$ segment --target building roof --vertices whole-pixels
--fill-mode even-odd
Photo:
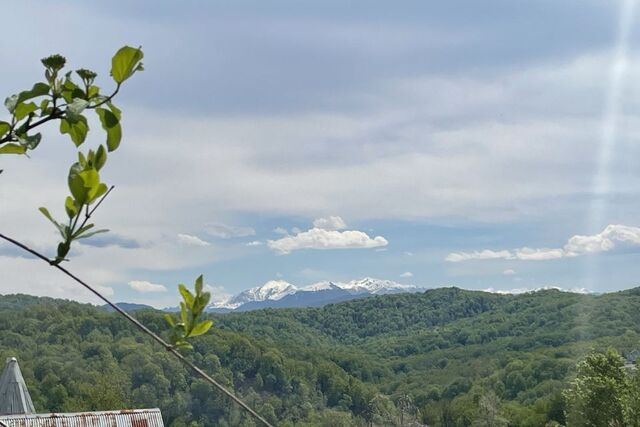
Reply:
[[[22,414],[6,415],[0,416],[0,426],[13,427],[164,427],[160,409],[149,409],[112,411],[69,413],[31,414]]]
[[[7,359],[5,367],[0,377],[0,414],[30,414],[35,412],[33,403],[25,383],[16,358],[12,357]]]

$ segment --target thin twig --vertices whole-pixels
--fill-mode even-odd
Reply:
[[[266,427],[273,427],[270,423],[251,408],[238,397],[215,380],[195,364],[188,360],[172,346],[128,313],[112,302],[93,287],[79,278],[68,270],[58,264],[52,264],[48,258],[35,250],[20,242],[12,238],[0,233],[1,238],[19,247],[57,269],[84,287],[132,323],[143,332],[150,336],[158,343],[180,360],[182,363],[190,368],[215,387],[235,402]]]
[[[98,103],[92,106],[88,106],[85,108],[90,109],[94,109],[101,106],[106,103],[110,102],[118,93],[120,89],[122,83],[118,83],[113,93]]]

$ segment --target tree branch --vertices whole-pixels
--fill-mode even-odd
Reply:
[[[60,110],[55,109],[50,115],[37,121],[32,124],[30,124],[24,129],[23,133],[26,133],[31,130],[49,121],[56,119],[63,118],[64,112]],[[0,139],[0,145],[9,142],[16,141],[15,136],[12,130],[6,135]]]
[[[133,324],[144,333],[149,336],[177,358],[186,366],[190,368],[212,385],[236,403],[253,417],[267,427],[273,427],[272,425],[233,393],[219,383],[196,365],[187,359],[172,346],[128,313],[112,302],[93,287],[79,278],[68,270],[58,264],[54,264],[45,256],[37,251],[18,241],[1,233],[0,238],[22,249],[45,262],[63,273],[88,290]]]

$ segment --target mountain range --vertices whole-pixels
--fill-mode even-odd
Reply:
[[[299,288],[288,282],[281,280],[270,280],[263,285],[246,290],[227,299],[210,304],[207,311],[216,312],[247,311],[265,308],[291,308],[319,306],[368,296],[409,292],[418,292],[425,289],[411,285],[407,285],[388,280],[375,279],[369,277],[346,282],[323,281]]]

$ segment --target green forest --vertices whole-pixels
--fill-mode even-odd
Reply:
[[[376,296],[317,308],[295,309],[267,309],[250,312],[209,315],[215,325],[207,334],[193,340],[194,349],[184,353],[225,385],[234,389],[267,420],[279,426],[396,426],[403,425],[456,426],[498,425],[519,426],[567,425],[567,391],[575,382],[580,363],[590,352],[613,349],[624,356],[640,348],[640,288],[602,295],[584,295],[548,290],[518,295],[504,295],[442,287],[422,293]],[[78,411],[160,407],[167,426],[251,426],[255,423],[213,388],[193,375],[163,349],[138,332],[119,315],[89,304],[20,295],[0,296],[0,357],[17,356],[38,412]],[[167,333],[162,311],[143,310],[134,312],[137,318],[157,332]]]

